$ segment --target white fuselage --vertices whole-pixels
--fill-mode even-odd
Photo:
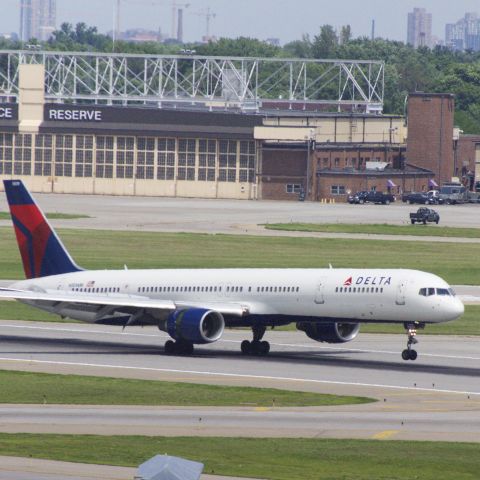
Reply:
[[[92,295],[130,295],[136,298],[160,299],[187,304],[203,304],[227,303],[245,305],[248,315],[277,317],[294,322],[303,319],[316,320],[351,320],[355,322],[410,322],[437,323],[457,319],[464,311],[463,304],[454,294],[447,283],[435,275],[421,271],[401,269],[189,269],[84,271],[21,281],[12,286],[20,289],[67,292],[73,296]],[[86,321],[98,321],[98,315],[86,309],[85,311],[68,312],[68,316]],[[44,305],[33,302],[28,302],[46,310],[59,312]]]

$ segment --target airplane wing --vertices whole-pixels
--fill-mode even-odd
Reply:
[[[86,309],[96,312],[95,322],[104,317],[116,314],[130,315],[135,318],[143,311],[154,311],[167,313],[178,309],[197,308],[203,308],[209,310],[214,310],[220,313],[237,316],[242,316],[248,313],[248,307],[236,303],[220,302],[177,302],[169,300],[153,299],[145,296],[114,294],[104,295],[98,294],[94,295],[77,292],[44,291],[40,292],[35,291],[0,288],[0,299],[11,299],[27,301],[47,305],[56,313],[60,315],[65,311]]]

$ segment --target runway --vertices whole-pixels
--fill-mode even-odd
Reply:
[[[296,236],[331,236],[341,237],[343,234],[333,234],[269,231],[258,225],[272,223],[340,223],[371,223],[410,224],[409,213],[418,209],[419,205],[410,205],[397,202],[388,206],[378,205],[321,204],[317,202],[279,201],[258,201],[148,197],[135,197],[53,194],[33,194],[44,211],[89,215],[91,217],[71,220],[51,220],[54,226],[60,228],[86,228],[112,230],[217,233]],[[479,205],[473,204],[447,205],[434,206],[441,216],[440,226],[447,225],[451,227],[480,227]],[[5,195],[0,194],[0,211],[9,211]],[[372,238],[372,235],[346,234],[350,238]],[[432,238],[438,241],[453,241],[439,237],[422,237],[422,241],[428,241]],[[389,236],[393,239],[402,239],[419,240],[414,237]],[[5,219],[0,225],[11,226],[11,222]],[[427,228],[433,229],[438,227],[430,224]],[[478,239],[469,239],[470,243]]]
[[[268,358],[244,357],[239,353],[239,343],[250,333],[241,331],[227,331],[223,339],[211,345],[197,348],[194,357],[171,357],[163,354],[164,334],[153,329],[131,328],[122,333],[119,328],[84,324],[37,324],[2,321],[0,325],[0,367],[12,369],[232,385],[260,386],[375,397],[379,402],[368,405],[301,409],[281,409],[275,406],[258,410],[253,405],[235,408],[109,407],[59,407],[47,405],[41,406],[3,406],[0,410],[0,431],[14,431],[117,434],[180,435],[291,436],[352,438],[379,438],[480,441],[480,340],[466,337],[420,336],[419,357],[416,362],[404,362],[399,356],[405,340],[401,335],[362,335],[353,342],[343,345],[324,345],[310,340],[300,332],[268,332],[266,336],[273,347]]]

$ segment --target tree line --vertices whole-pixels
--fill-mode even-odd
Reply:
[[[467,51],[459,52],[440,46],[431,49],[424,47],[416,49],[402,42],[378,38],[372,39],[365,37],[353,38],[350,26],[343,26],[338,33],[330,24],[321,26],[318,33],[312,37],[305,35],[300,39],[287,43],[281,48],[256,39],[240,37],[235,39],[221,38],[216,42],[194,45],[181,45],[173,43],[113,41],[111,37],[98,32],[97,28],[80,23],[75,26],[64,22],[53,34],[49,41],[40,45],[46,50],[110,52],[141,54],[178,54],[182,48],[195,49],[196,54],[204,56],[238,56],[319,59],[370,60],[380,60],[385,62],[385,97],[384,112],[388,114],[403,114],[405,97],[410,92],[421,91],[435,93],[451,93],[455,94],[456,110],[455,122],[465,133],[480,134],[480,52]],[[0,49],[20,49],[25,48],[22,42],[0,40]],[[29,43],[40,43],[33,39]]]

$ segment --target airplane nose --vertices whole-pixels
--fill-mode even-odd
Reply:
[[[464,305],[460,299],[456,298],[455,297],[455,301],[453,304],[451,309],[452,311],[452,316],[454,316],[454,318],[457,318],[464,314],[465,309]]]

